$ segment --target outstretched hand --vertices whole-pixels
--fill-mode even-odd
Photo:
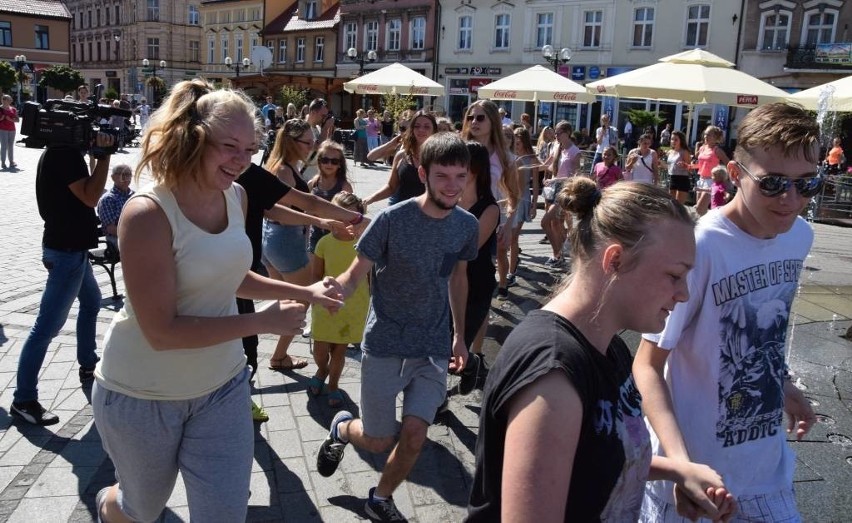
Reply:
[[[342,307],[343,303],[343,287],[332,277],[327,276],[322,280],[306,287],[311,294],[308,302],[325,307],[328,311],[334,313]]]

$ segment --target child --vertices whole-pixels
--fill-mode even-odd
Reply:
[[[599,189],[603,189],[623,179],[622,171],[620,167],[614,164],[618,156],[615,147],[609,146],[603,150],[603,161],[594,166],[593,172]]]
[[[317,152],[317,164],[319,168],[318,174],[307,183],[311,193],[328,201],[332,201],[333,197],[342,191],[352,193],[353,189],[347,178],[347,169],[343,146],[331,140],[325,140],[319,146]],[[313,254],[320,238],[326,235],[328,231],[312,225],[310,234],[308,252]]]
[[[318,367],[317,373],[309,380],[308,392],[317,397],[322,391],[324,382],[328,378],[328,406],[339,407],[343,401],[343,396],[337,385],[344,366],[346,348],[349,343],[361,343],[369,302],[369,292],[367,280],[359,282],[354,293],[349,297],[344,306],[333,316],[323,307],[312,307],[312,330],[314,341],[313,357]],[[334,233],[324,236],[318,241],[312,263],[312,272],[314,281],[322,281],[325,276],[337,276],[345,271],[356,257],[355,238],[346,239]],[[336,206],[364,214],[365,207],[360,199],[348,191],[342,191],[333,196],[332,203]],[[322,161],[319,168],[323,170]]]
[[[729,197],[727,190],[727,179],[728,177],[726,168],[720,165],[713,168],[711,172],[713,183],[711,187],[711,209],[723,206],[728,201]]]

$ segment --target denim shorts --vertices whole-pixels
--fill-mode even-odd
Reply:
[[[263,227],[262,260],[264,264],[270,265],[280,273],[289,273],[297,271],[308,265],[309,261],[307,250],[307,227],[302,225],[282,225],[265,219]]]

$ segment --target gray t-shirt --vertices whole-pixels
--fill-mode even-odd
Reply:
[[[447,358],[451,355],[450,312],[448,297],[448,281],[457,261],[472,260],[477,257],[478,223],[474,216],[456,206],[446,218],[438,219],[430,217],[421,210],[416,199],[410,199],[382,210],[369,225],[356,246],[356,250],[374,263],[374,277],[371,283],[371,298],[362,347],[364,351],[376,356],[391,356],[404,358],[431,357]]]

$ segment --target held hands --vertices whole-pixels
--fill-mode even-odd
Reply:
[[[722,479],[716,471],[705,465],[682,461],[678,465],[678,478],[675,482],[674,492],[677,512],[682,516],[694,521],[700,517],[705,517],[715,521],[728,521],[736,512],[736,502],[731,494],[727,492]]]
[[[469,356],[468,350],[464,342],[463,335],[458,333],[454,335],[453,342],[453,354],[450,360],[448,372],[455,373],[459,373],[464,369]]]
[[[725,488],[721,488],[708,487],[705,493],[715,506],[717,511],[717,517],[712,521],[726,523],[736,514],[738,507],[735,499]],[[675,502],[678,514],[694,522],[701,517],[710,517],[710,515],[702,511],[698,505],[690,499],[686,492],[676,485],[674,489]]]
[[[263,321],[263,330],[260,332],[275,334],[283,336],[300,334],[305,326],[306,307],[304,304],[290,300],[275,300],[258,312]]]
[[[787,433],[792,434],[795,428],[795,433],[796,439],[800,441],[813,425],[817,421],[814,412],[810,404],[803,394],[789,379],[785,379],[783,384],[784,400],[784,410],[787,415]]]
[[[332,232],[336,236],[342,238],[351,239],[353,236],[348,226],[340,221],[328,219],[320,219],[320,226],[324,229]]]
[[[338,311],[343,304],[344,295],[342,286],[333,278],[327,276],[322,280],[304,288],[312,295],[307,299],[311,303],[325,307],[331,313]]]

